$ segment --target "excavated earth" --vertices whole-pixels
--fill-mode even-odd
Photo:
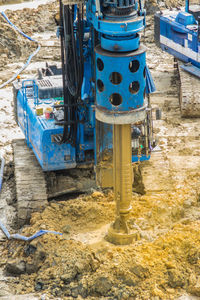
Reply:
[[[180,114],[178,92],[179,81],[173,67],[173,58],[156,47],[153,40],[153,16],[146,18],[148,23],[143,41],[147,47],[147,61],[155,82],[157,90],[151,97],[152,106],[162,108],[162,119],[154,122],[154,131],[159,143],[149,162],[137,165],[139,177],[133,195],[129,225],[135,234],[134,243],[128,246],[116,246],[107,242],[105,238],[109,224],[115,219],[115,205],[111,191],[103,192],[99,190],[92,190],[88,195],[82,195],[75,199],[58,201],[56,199],[50,202],[43,212],[33,214],[29,225],[20,230],[21,234],[28,236],[42,229],[56,231],[63,234],[47,234],[30,242],[7,240],[1,234],[0,249],[1,253],[0,268],[0,299],[8,299],[13,295],[21,295],[22,299],[154,299],[200,299],[200,119],[181,119]],[[22,136],[14,121],[12,109],[12,87],[8,86],[1,90],[0,99],[0,152],[6,159],[3,188],[0,199],[1,222],[7,225],[9,230],[13,233],[17,232],[15,207],[16,203],[11,140]],[[21,77],[28,78],[35,75],[36,67],[44,65],[45,61],[59,61],[60,57],[59,43],[55,36],[56,26],[53,22],[57,4],[53,3],[35,9],[12,12],[8,10],[7,14],[16,25],[22,28],[24,32],[37,38],[42,45],[41,50]],[[7,60],[4,52],[0,52],[1,69],[0,78],[3,82],[11,76],[22,65],[36,45],[29,42],[10,29],[6,32],[9,37],[6,55],[9,53]],[[169,5],[179,5],[182,3],[170,1]],[[0,19],[2,29],[8,25]],[[135,192],[144,190],[144,186],[146,191],[142,195]],[[162,2],[154,5],[165,6]],[[3,29],[0,36],[5,36]],[[8,39],[0,40],[6,43]]]

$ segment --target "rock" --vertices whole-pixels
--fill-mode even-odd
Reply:
[[[196,281],[195,279],[197,278],[195,278],[188,288],[188,292],[195,296],[200,297],[200,277],[198,277]]]
[[[71,227],[70,225],[65,225],[62,229],[63,233],[70,233]]]
[[[45,30],[44,26],[39,25],[41,26],[38,27],[38,31],[40,32],[44,32]]]
[[[127,285],[128,286],[132,286],[132,287],[137,285],[138,281],[139,280],[133,280],[135,279],[128,276],[123,280],[123,283]]]
[[[81,283],[78,287],[78,291],[79,295],[80,295],[84,298],[88,297],[87,296],[87,289],[84,287],[83,286]]]
[[[185,285],[185,281],[186,281],[185,277],[183,273],[177,270],[173,269],[172,269],[168,271],[168,283],[170,287],[174,288],[183,287]]]
[[[21,261],[17,262],[13,262],[7,263],[6,267],[5,269],[8,274],[16,276],[17,275],[24,274],[26,271],[26,265],[24,261]]]
[[[35,259],[36,263],[44,262],[44,261],[46,258],[46,253],[43,251],[40,251],[36,252],[36,254]]]
[[[37,247],[33,245],[30,244],[28,245],[24,248],[24,253],[25,251],[26,256],[28,256],[32,254],[34,254],[37,249]]]
[[[185,199],[183,203],[183,207],[186,208],[190,208],[190,207],[195,205],[195,203],[194,199]]]
[[[143,267],[144,266],[139,265],[136,265],[132,267],[131,266],[130,270],[132,273],[141,278],[145,278],[147,275],[148,269]]]
[[[26,267],[26,273],[29,274],[36,273],[38,271],[39,267],[38,265],[34,264],[28,264],[27,262]]]
[[[158,297],[158,299],[163,299],[164,297],[164,292],[163,294],[162,290],[155,286],[152,292],[152,294],[154,297]]]
[[[187,261],[191,264],[197,264],[198,261],[200,257],[200,255],[199,251],[193,250],[194,251],[190,250],[188,255],[187,256]]]
[[[84,264],[80,262],[76,262],[75,267],[75,269],[78,271],[76,272],[81,274],[84,270],[85,268],[85,264]]]
[[[71,294],[73,298],[77,298],[79,294],[79,292],[78,287],[76,287],[71,290]]]
[[[112,286],[112,282],[106,277],[101,277],[97,278],[93,286],[94,291],[100,295],[103,296],[107,296],[107,293],[111,290]]]
[[[105,195],[103,193],[98,191],[94,191],[91,196],[94,198],[97,198],[95,199],[103,197]]]
[[[75,272],[71,271],[72,272],[68,271],[66,271],[68,272],[62,275],[61,276],[61,281],[62,279],[64,283],[70,283],[75,277],[77,273],[74,271]]]
[[[145,189],[144,185],[141,171],[141,167],[137,166],[135,166],[133,170],[134,175],[133,186],[133,191],[136,193],[143,195],[145,194]]]
[[[38,281],[35,285],[35,291],[39,291],[44,289],[44,283],[40,281]]]

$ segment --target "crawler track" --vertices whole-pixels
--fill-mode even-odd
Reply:
[[[183,117],[200,117],[200,81],[199,79],[183,70],[180,66],[183,62],[178,62],[178,69],[180,81],[180,88],[179,99],[180,103],[181,115]]]
[[[40,210],[44,208],[47,203],[47,192],[45,176],[35,157],[33,152],[27,146],[24,140],[19,139],[14,141],[13,144],[14,161],[15,169],[16,193],[17,195],[17,203],[18,219],[19,225],[23,225],[30,219],[31,213]]]
[[[66,170],[54,172],[44,172],[38,162],[32,150],[28,148],[28,147],[24,139],[13,140],[13,147],[15,171],[16,190],[17,198],[18,224],[21,226],[28,222],[32,214],[30,213],[44,209],[48,202],[48,198],[53,198],[67,194],[74,194],[87,192],[96,187],[94,175],[93,166],[83,166],[70,170]]]

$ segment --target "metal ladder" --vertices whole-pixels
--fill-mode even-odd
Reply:
[[[23,118],[24,132],[27,143],[27,144],[30,148],[29,134],[28,129],[28,120],[27,109],[27,105],[28,101],[33,99],[34,103],[34,106],[38,105],[38,87],[35,81],[36,80],[24,80],[22,83],[23,102]]]

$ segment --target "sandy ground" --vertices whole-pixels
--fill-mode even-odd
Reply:
[[[200,238],[199,234],[200,218],[200,195],[199,191],[200,181],[200,134],[199,119],[181,119],[178,98],[178,80],[173,67],[173,58],[159,50],[153,43],[153,20],[149,17],[144,41],[148,49],[147,54],[148,65],[154,78],[157,90],[151,97],[152,106],[162,108],[162,120],[154,122],[154,130],[159,140],[160,151],[153,153],[150,161],[141,165],[142,178],[146,191],[146,195],[133,194],[132,209],[129,224],[135,232],[135,240],[132,245],[120,247],[109,244],[104,238],[109,224],[114,220],[114,204],[112,192],[105,194],[95,191],[90,195],[67,201],[51,202],[44,212],[33,214],[30,225],[21,231],[28,236],[40,229],[48,229],[62,232],[63,236],[49,234],[29,243],[6,241],[1,234],[0,248],[2,255],[0,263],[0,296],[7,300],[10,294],[25,294],[24,299],[32,299],[30,295],[35,295],[36,299],[69,299],[73,298],[102,299],[182,299],[200,299]],[[12,91],[9,85],[0,93],[0,151],[5,156],[7,164],[5,170],[4,183],[0,200],[1,221],[7,224],[11,231],[15,232],[15,196],[11,140],[22,136],[14,120],[12,102]],[[29,34],[34,33],[36,38],[41,41],[42,49],[24,73],[23,78],[35,76],[35,69],[46,61],[59,61],[60,57],[59,45],[54,33],[56,28],[53,21],[54,6],[50,6],[50,14],[44,14],[46,7],[41,7],[38,11],[27,10],[8,15],[17,26],[29,13],[31,22],[28,27],[24,22],[21,28]],[[35,46],[13,33],[17,42],[21,45],[17,51],[12,42],[7,46],[11,54],[5,64],[1,65],[0,78],[3,82],[12,75],[23,63]],[[13,277],[14,269],[21,273]]]

